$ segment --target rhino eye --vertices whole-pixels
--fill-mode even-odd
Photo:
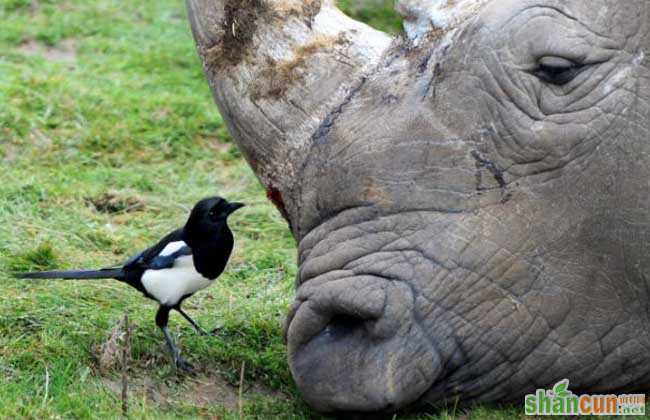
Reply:
[[[567,84],[576,78],[586,67],[586,66],[561,57],[542,57],[538,62],[537,66],[532,73],[541,80],[547,83],[560,86]]]

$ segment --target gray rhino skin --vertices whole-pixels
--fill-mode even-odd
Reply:
[[[407,34],[394,39],[341,15],[329,1],[188,0],[189,17],[207,77],[230,131],[289,224],[300,248],[296,299],[287,319],[286,331],[291,372],[306,401],[318,411],[392,411],[405,406],[458,400],[462,403],[521,401],[524,394],[568,378],[573,392],[647,391],[650,387],[650,68],[650,3],[646,0],[484,0],[398,2],[397,9],[405,15]]]

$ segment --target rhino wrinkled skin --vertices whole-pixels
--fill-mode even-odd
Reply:
[[[650,74],[647,57],[650,50],[650,3],[646,0],[486,0],[454,26],[392,38],[359,74],[353,73],[342,92],[337,105],[323,111],[305,106],[304,121],[316,121],[302,137],[292,126],[277,125],[285,137],[274,148],[292,147],[293,165],[273,167],[258,151],[274,137],[244,126],[257,115],[240,103],[247,90],[206,64],[206,73],[230,130],[264,183],[278,182],[284,213],[300,246],[296,299],[287,319],[286,332],[291,372],[306,401],[319,411],[392,411],[409,405],[459,400],[463,402],[522,402],[523,395],[568,377],[573,392],[647,391],[650,387]],[[273,121],[272,109],[301,87],[295,86],[278,98],[250,99]],[[206,61],[200,30],[201,1],[187,3],[202,58]],[[228,69],[255,69],[261,61],[250,57]],[[295,100],[312,87],[307,79]],[[324,72],[305,64],[304,71],[313,72]]]

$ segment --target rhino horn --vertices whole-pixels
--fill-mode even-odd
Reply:
[[[234,139],[260,180],[267,188],[268,196],[278,207],[290,224],[297,207],[295,190],[299,184],[297,173],[307,154],[313,136],[362,79],[377,65],[392,41],[390,36],[347,17],[328,0],[187,0],[188,15],[203,67],[215,100]]]

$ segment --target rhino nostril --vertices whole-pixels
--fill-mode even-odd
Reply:
[[[354,278],[303,286],[292,311],[288,328],[288,340],[289,362],[292,374],[305,399],[320,411],[393,411],[418,399],[435,381],[441,369],[441,360],[431,341],[427,338],[414,318],[412,289],[406,285],[371,276],[358,276]]]
[[[323,334],[333,339],[344,338],[360,328],[363,327],[366,320],[350,315],[340,314],[334,316],[323,331]]]
[[[334,338],[346,337],[356,330],[361,333],[370,332],[377,321],[383,319],[386,300],[386,290],[389,284],[386,280],[372,276],[356,276],[322,284],[314,283],[301,286],[296,301],[292,307],[285,323],[285,335],[287,343],[291,348],[298,348],[315,338],[331,340]]]

